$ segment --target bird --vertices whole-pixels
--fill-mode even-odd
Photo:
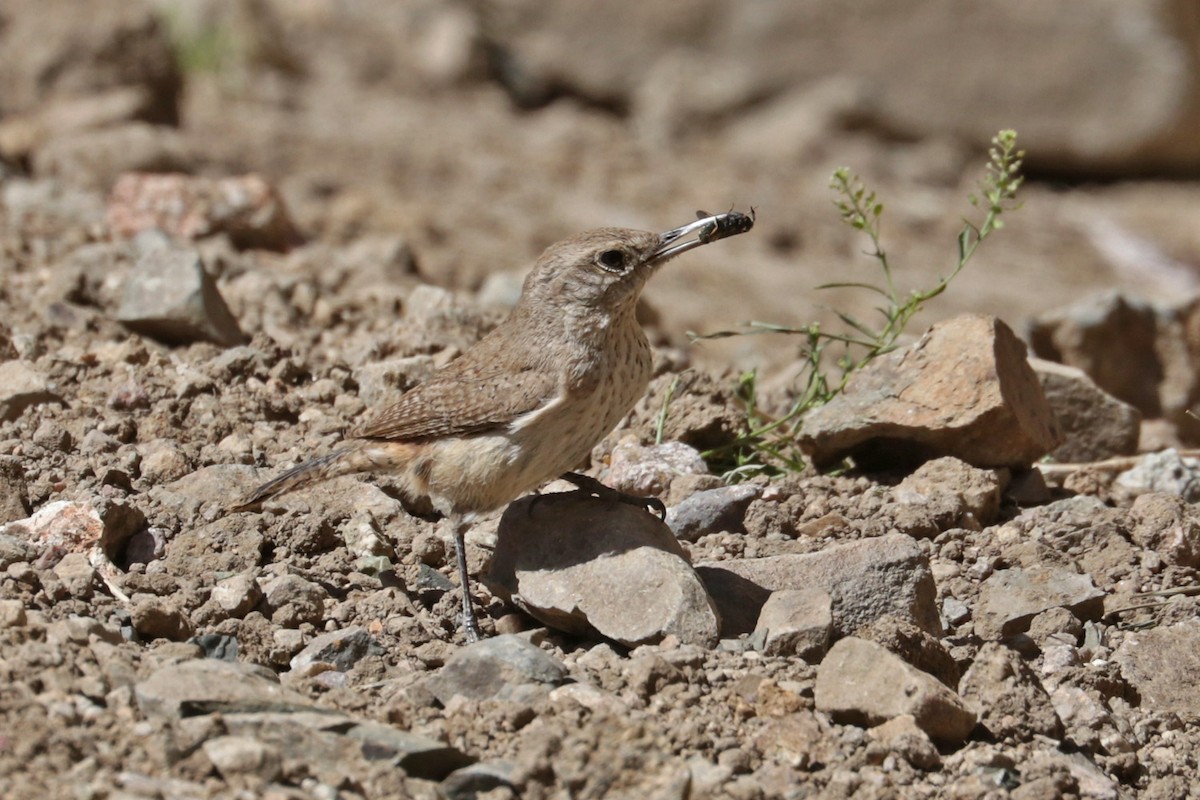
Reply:
[[[464,535],[475,518],[499,508],[559,477],[581,490],[608,500],[633,503],[665,515],[665,508],[656,498],[633,498],[575,471],[644,394],[652,376],[652,353],[635,308],[646,283],[664,263],[689,250],[750,230],[756,217],[752,207],[749,215],[734,211],[713,215],[697,211],[697,220],[662,233],[607,226],[578,234],[547,247],[525,278],[519,299],[505,320],[470,348],[387,407],[348,432],[345,446],[303,463],[262,484],[230,508],[242,511],[274,496],[330,478],[360,472],[392,472],[406,500],[425,499],[450,522],[462,597],[461,625],[467,642],[479,641],[480,632],[471,600]]]

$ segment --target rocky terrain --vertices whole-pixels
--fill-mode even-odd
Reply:
[[[1105,2],[1061,20],[1052,9],[1014,19],[945,2],[869,3],[848,22],[822,4],[689,3],[668,13],[651,4],[617,3],[604,19],[583,19],[571,4],[11,2],[0,5],[0,488],[0,796],[103,798],[1024,798],[1200,798],[1200,421],[1200,318],[1195,123],[1200,73],[1186,69],[1200,26],[1188,3],[1123,4],[1123,28],[1108,26]],[[426,508],[406,507],[386,475],[343,478],[231,513],[229,503],[281,469],[333,449],[353,424],[449,362],[503,319],[530,261],[552,240],[601,224],[665,229],[733,203],[759,208],[754,232],[689,254],[654,279],[640,311],[656,346],[652,390],[581,467],[616,489],[663,499],[667,519],[551,486],[471,528],[468,561],[486,640],[463,642],[449,529]],[[888,199],[886,238],[905,286],[944,273],[992,132],[1018,127],[1033,171],[1020,209],[946,294],[917,317],[902,348],[875,361],[796,432],[815,470],[731,482],[700,455],[745,432],[737,375],[756,366],[768,413],[795,396],[799,345],[785,337],[740,337],[692,345],[684,332],[732,327],[747,319],[832,322],[811,287],[870,275],[858,240],[829,205],[827,174],[848,162]],[[861,297],[840,289],[819,300],[857,313]]]

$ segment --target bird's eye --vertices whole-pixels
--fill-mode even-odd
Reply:
[[[601,252],[597,258],[597,263],[603,268],[610,271],[619,271],[624,267],[625,261],[625,253],[620,250],[614,249]]]

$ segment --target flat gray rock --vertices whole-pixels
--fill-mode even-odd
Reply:
[[[383,649],[373,637],[360,625],[347,628],[322,634],[309,642],[290,662],[291,669],[302,671],[320,668],[346,671],[350,669],[360,660],[369,655],[378,655],[383,653]]]
[[[482,700],[495,697],[511,687],[530,684],[552,686],[564,681],[568,672],[563,664],[521,636],[503,635],[481,641],[458,650],[425,684],[431,693],[445,706],[454,696],[462,696],[470,700]]]
[[[348,771],[363,768],[364,761],[388,761],[416,777],[437,781],[474,760],[448,744],[374,721],[357,719],[313,705],[307,697],[280,685],[271,671],[250,664],[201,659],[163,666],[134,687],[135,698],[144,715],[171,723],[173,730],[201,715],[220,714],[221,724],[209,726],[216,737],[206,740],[209,757],[227,770],[270,770],[272,749],[305,762],[312,771],[335,782]],[[255,741],[264,758],[241,761],[220,738],[227,735]]]
[[[602,500],[574,492],[525,498],[510,505],[500,521],[496,550],[488,577],[489,583],[498,593],[550,627],[583,635],[598,635],[630,647],[655,642],[674,634],[684,643],[711,647],[717,639],[719,621],[711,600],[670,529],[654,515],[632,505]]]
[[[408,774],[429,780],[438,780],[453,771],[469,765],[473,759],[455,748],[434,739],[405,731],[380,723],[361,720],[345,730],[344,735],[361,743],[363,756],[371,761],[386,760],[404,769]]]
[[[849,635],[860,626],[882,616],[893,615],[912,622],[923,630],[940,636],[942,630],[936,602],[936,589],[926,556],[911,537],[901,534],[889,534],[884,536],[831,546],[819,552],[700,563],[697,569],[719,609],[723,621],[722,636],[727,638],[754,630],[760,612],[770,593],[779,590],[816,588],[827,592],[832,599],[834,637]]]
[[[746,483],[700,491],[691,495],[669,510],[666,522],[678,539],[692,543],[706,534],[723,531],[744,532],[743,519],[749,504],[762,493],[762,486]]]
[[[518,787],[515,782],[517,771],[516,763],[508,761],[487,761],[470,765],[457,770],[446,777],[440,784],[441,793],[449,800],[473,800],[481,793],[504,787],[514,792]]]
[[[131,330],[167,344],[181,344],[203,341],[229,346],[243,344],[245,337],[217,288],[215,280],[206,271],[197,252],[183,249],[154,249],[145,253],[128,275],[117,319]]]
[[[1080,620],[1096,620],[1102,615],[1105,592],[1096,587],[1090,576],[1059,567],[1047,566],[1036,566],[1028,568],[1015,567],[994,572],[981,585],[978,602],[974,612],[976,634],[985,639],[1005,638],[1027,631],[1034,616],[1050,609],[1060,607],[1070,609]]]
[[[249,664],[206,659],[188,661],[161,667],[135,686],[134,693],[139,706],[145,714],[175,722],[185,716],[213,713],[230,713],[242,711],[288,711],[309,709],[312,703],[304,696],[282,686],[269,670]]]
[[[830,715],[835,721],[863,726],[874,726],[905,714],[911,715],[919,728],[935,741],[951,745],[963,742],[976,725],[976,716],[953,691],[933,677],[909,665],[880,645],[848,636],[834,644],[818,668],[815,689],[816,708]]]

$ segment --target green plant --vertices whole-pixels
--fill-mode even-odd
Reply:
[[[865,282],[843,282],[820,285],[817,289],[844,288],[861,289],[878,295],[883,302],[874,309],[883,317],[877,327],[838,310],[834,312],[847,328],[840,331],[826,331],[817,322],[799,328],[753,321],[741,329],[692,337],[702,339],[765,333],[778,333],[805,337],[801,349],[805,365],[802,375],[803,384],[789,408],[777,417],[760,410],[757,398],[757,375],[753,372],[742,374],[735,391],[745,411],[745,433],[733,442],[703,454],[715,470],[722,472],[728,482],[763,473],[773,474],[804,469],[804,462],[794,434],[805,412],[826,403],[842,391],[852,376],[874,359],[894,349],[907,324],[925,303],[941,295],[969,262],[981,243],[1003,226],[1002,214],[1016,209],[1015,196],[1024,179],[1020,173],[1024,152],[1017,149],[1017,132],[1004,129],[993,138],[987,168],[979,183],[980,195],[969,195],[970,204],[984,213],[978,224],[967,219],[957,238],[958,259],[953,269],[930,287],[902,294],[896,287],[893,271],[881,241],[881,223],[884,207],[874,191],[869,191],[860,178],[845,167],[835,171],[830,183],[838,198],[834,201],[843,222],[866,235],[872,248],[866,252],[875,260],[882,273],[882,286]]]
[[[228,25],[212,20],[203,19],[187,13],[185,7],[166,4],[161,13],[175,59],[181,72],[188,75],[203,73],[218,74],[228,67],[236,52],[234,36]]]

